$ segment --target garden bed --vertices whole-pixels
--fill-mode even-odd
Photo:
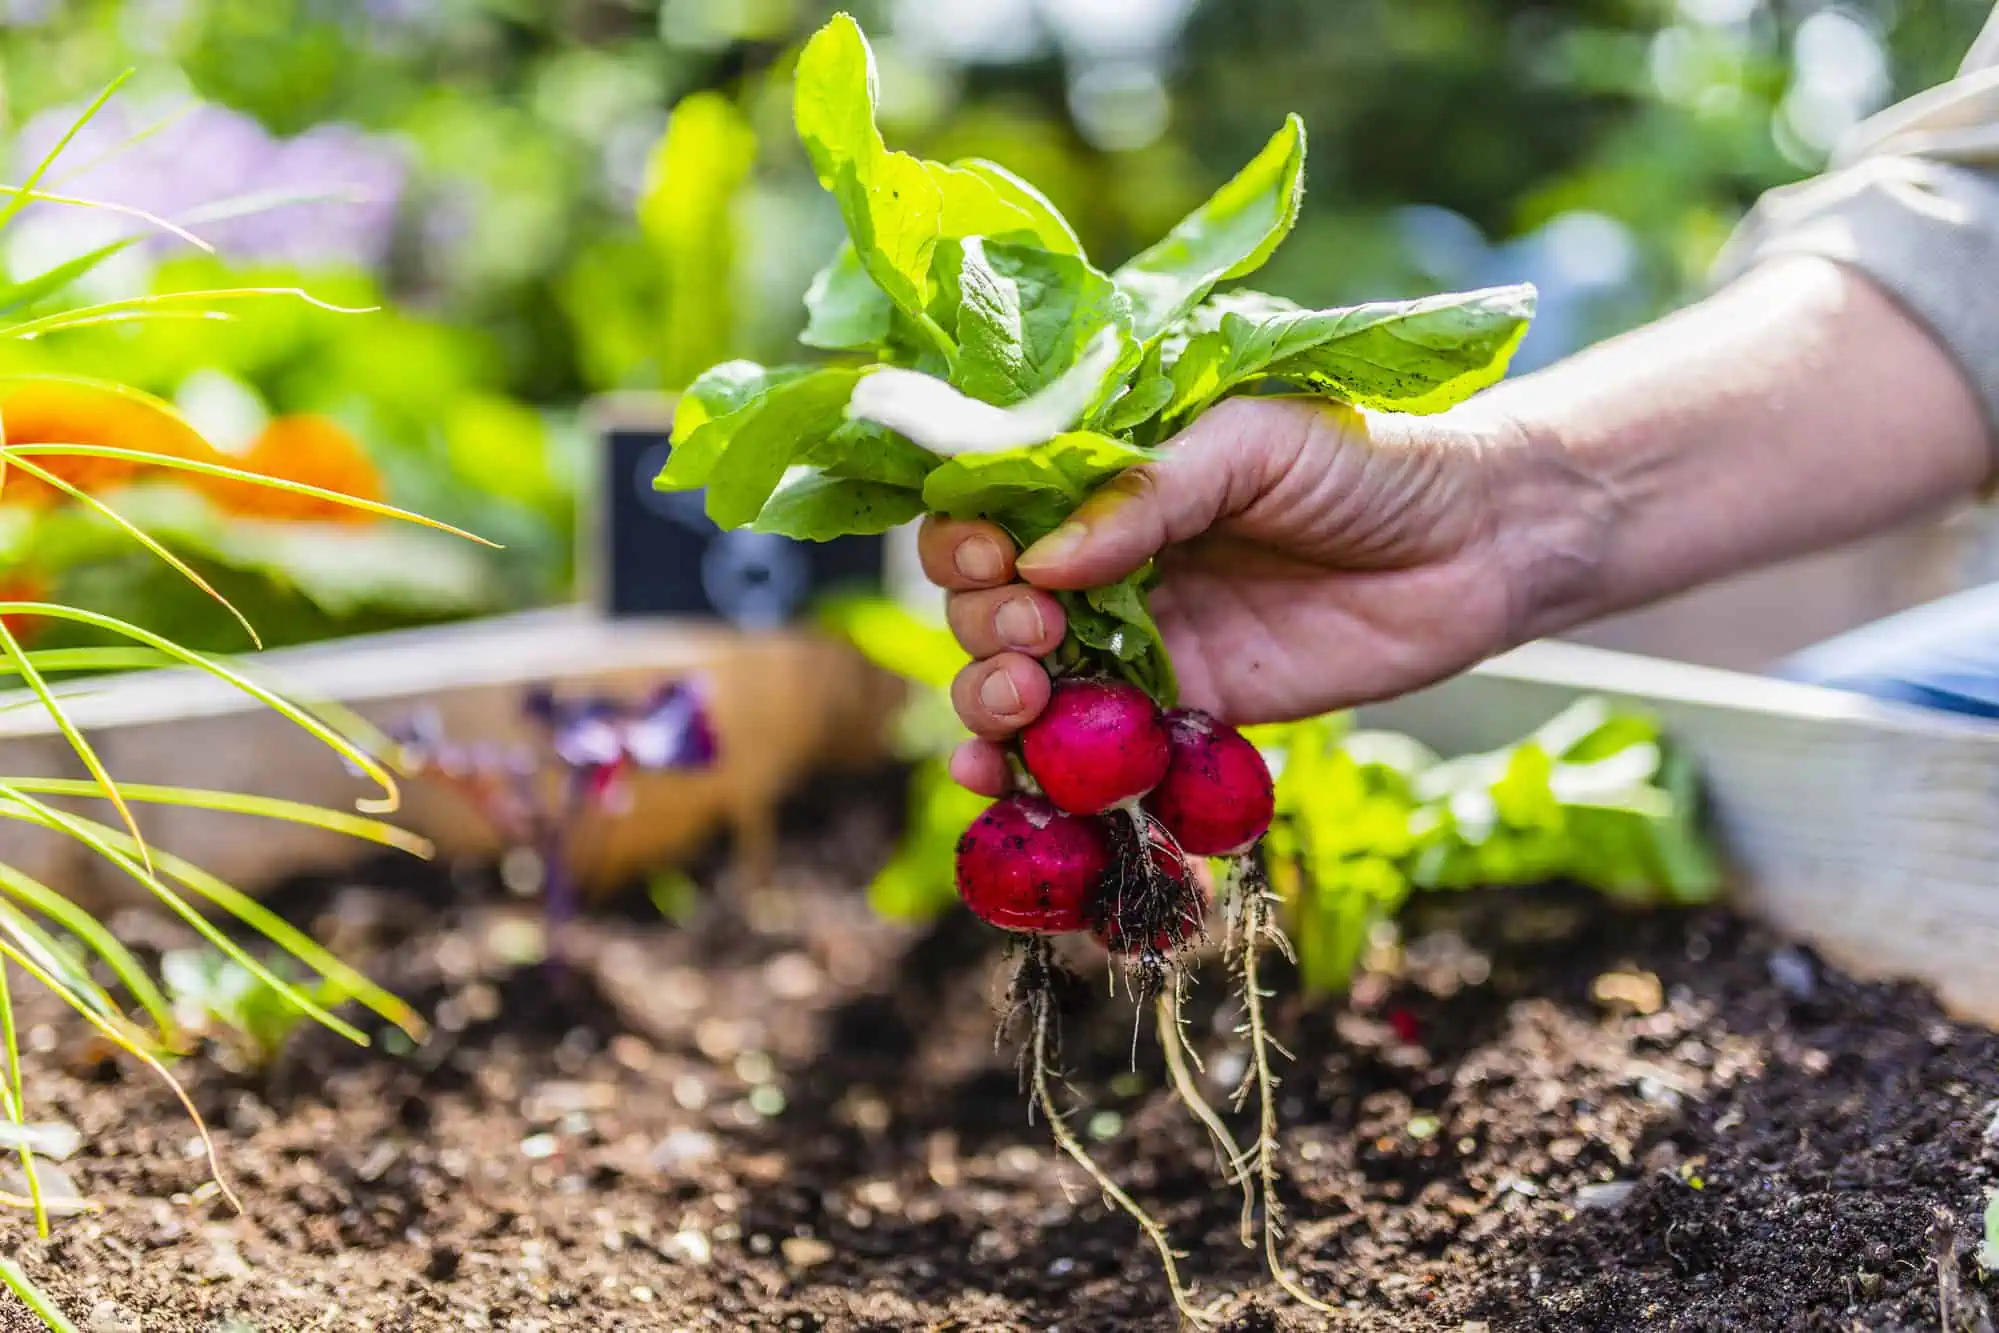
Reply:
[[[253,1329],[1167,1329],[1174,1325],[1151,1249],[1055,1155],[991,1040],[997,940],[959,915],[926,932],[875,922],[857,890],[887,848],[898,804],[892,783],[789,818],[781,886],[752,898],[713,896],[696,921],[670,926],[639,896],[579,925],[563,979],[517,961],[533,952],[539,915],[486,880],[403,863],[282,887],[273,898],[434,1015],[440,1034],[413,1057],[370,1056],[308,1032],[266,1086],[249,1088],[200,1061],[187,1068],[249,1213],[234,1218],[213,1192],[173,1098],[136,1071],[92,1064],[70,1024],[37,1026],[31,1068],[40,1114],[76,1123],[87,1141],[65,1170],[105,1211],[60,1222],[47,1243],[10,1221],[6,1245],[85,1327],[120,1328],[112,1300],[147,1330],[208,1330],[234,1316]],[[1300,1057],[1282,1090],[1296,1268],[1359,1329],[1869,1329],[1985,1326],[1973,1250],[1994,1169],[1999,1037],[1949,1021],[1917,990],[1848,982],[1796,948],[1724,913],[1629,915],[1577,894],[1546,891],[1442,897],[1423,904],[1399,968],[1367,979],[1353,1005],[1281,1006],[1280,1035]],[[1167,1221],[1205,1295],[1234,1291],[1230,1329],[1325,1327],[1275,1298],[1236,1235],[1236,1197],[1216,1181],[1206,1138],[1131,1056],[1131,1006],[1077,985],[1065,1054],[1105,1161]],[[1200,1007],[1196,1043],[1217,1080],[1228,1077],[1228,1021]]]

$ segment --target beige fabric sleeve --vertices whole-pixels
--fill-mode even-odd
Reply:
[[[1999,449],[1999,12],[1994,12],[1957,79],[1886,110],[1861,125],[1840,145],[1825,176],[1766,194],[1728,244],[1717,270],[1723,280],[1773,256],[1806,254],[1838,260],[1865,272],[1925,324],[1960,363],[1982,400]]]

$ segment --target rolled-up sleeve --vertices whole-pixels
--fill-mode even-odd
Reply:
[[[1995,14],[1958,79],[1894,107],[1864,123],[1842,144],[1825,176],[1770,192],[1747,217],[1722,255],[1716,274],[1723,281],[1763,261],[1780,256],[1809,255],[1840,261],[1868,275],[1924,324],[1959,363],[1978,393],[1999,447],[1999,12]]]

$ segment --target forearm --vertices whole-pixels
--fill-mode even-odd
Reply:
[[[1510,433],[1527,466],[1506,469],[1508,494],[1496,508],[1512,530],[1495,537],[1520,587],[1519,638],[1537,637],[1676,593],[1714,578],[1828,547],[1940,508],[1975,492],[1993,471],[1991,428],[1963,373],[1923,328],[1866,279],[1826,260],[1795,259],[1770,263],[1694,307],[1491,392],[1468,410]]]

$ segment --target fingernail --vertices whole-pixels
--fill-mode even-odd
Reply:
[[[997,717],[1009,717],[1021,711],[1022,703],[1019,691],[1004,669],[992,671],[980,685],[978,693],[982,705]]]
[[[1032,596],[1017,596],[1003,601],[996,611],[994,620],[995,630],[1000,640],[1009,647],[1017,649],[1030,649],[1040,644],[1045,633],[1045,625],[1041,611]]]
[[[1058,564],[1074,555],[1081,548],[1088,536],[1088,528],[1081,523],[1069,522],[1031,546],[1019,559],[1018,565],[1043,565]]]
[[[958,573],[966,579],[982,583],[994,582],[1005,573],[1005,556],[996,543],[985,537],[972,537],[959,544],[954,553],[953,560]]]

